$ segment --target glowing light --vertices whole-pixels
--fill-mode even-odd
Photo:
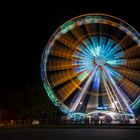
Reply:
[[[85,93],[92,79],[92,78],[94,75],[98,67],[99,66],[96,66],[93,71],[91,75],[87,81],[83,89],[80,93],[76,100],[70,109],[69,113],[70,112],[71,112],[75,111],[78,105]]]
[[[106,62],[106,58],[103,56],[97,56],[95,60],[97,65],[104,65]]]
[[[67,32],[73,28],[75,23],[73,21],[69,21],[67,22],[61,26],[61,31],[62,33],[66,33]]]
[[[100,16],[93,17],[91,16],[87,16],[85,20],[86,20],[87,23],[96,23],[100,21],[98,20],[101,20]]]
[[[81,81],[83,81],[88,75],[88,73],[87,72],[83,72],[80,76],[76,77]]]
[[[84,103],[82,102],[79,103],[80,105]]]
[[[64,104],[63,106],[60,102],[53,93],[53,92],[50,87],[48,83],[44,82],[43,84],[45,88],[45,90],[46,90],[49,97],[54,104],[60,108],[63,112],[67,114],[68,113],[68,109]]]
[[[133,112],[130,106],[121,92],[119,88],[112,77],[111,76],[108,71],[104,68],[105,71],[108,77],[112,83],[115,88],[117,92],[116,92],[119,96],[127,108],[130,113],[134,113]]]
[[[113,77],[122,78],[124,77],[119,73],[111,68],[107,66],[104,67],[110,72],[110,73]]]
[[[108,64],[115,65],[119,65],[124,63],[126,61],[124,60],[111,60],[107,61]]]
[[[93,84],[92,88],[96,88],[94,89],[99,90],[100,80],[100,69],[98,69],[95,75],[95,77],[93,77]]]
[[[44,86],[46,92],[49,97],[54,104],[56,106],[61,109],[64,113],[69,114],[69,113],[77,119],[82,115],[76,114],[78,112],[79,114],[80,111],[90,114],[91,111],[96,112],[96,109],[101,109],[106,104],[110,105],[109,106],[108,110],[112,109],[117,112],[125,113],[126,111],[132,114],[134,110],[140,106],[140,100],[139,91],[134,88],[135,84],[138,88],[140,86],[137,85],[139,73],[139,53],[137,53],[140,49],[140,37],[138,33],[126,23],[114,17],[102,14],[91,14],[80,16],[66,22],[53,34],[45,48],[42,56],[41,69],[41,76]],[[130,71],[135,68],[136,74],[132,72],[125,73],[125,70]],[[131,81],[129,84],[124,81],[127,77]],[[100,108],[95,108],[98,106]]]
[[[115,109],[117,105],[118,102],[116,101],[111,104],[113,106],[111,107]]]

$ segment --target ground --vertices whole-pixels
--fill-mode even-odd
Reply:
[[[117,128],[111,129],[107,129],[101,128],[103,129],[95,128],[73,128],[75,129],[67,128],[49,128],[51,129],[43,128],[15,128],[13,129],[1,129],[0,132],[0,140],[90,140],[123,140],[127,139],[134,140],[140,140],[140,129],[115,129]]]

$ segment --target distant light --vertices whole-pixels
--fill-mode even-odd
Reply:
[[[84,102],[80,102],[80,106],[82,103]]]

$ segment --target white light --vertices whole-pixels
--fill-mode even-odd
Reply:
[[[115,101],[111,104],[113,106],[111,107],[115,109],[116,108],[115,105],[117,106],[117,103],[119,102]]]

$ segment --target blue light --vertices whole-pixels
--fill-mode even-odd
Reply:
[[[83,71],[89,71],[93,69],[95,65],[100,65],[100,66],[108,64],[114,66],[118,66],[124,63],[125,63],[125,59],[120,59],[120,57],[124,56],[124,53],[122,52],[117,52],[122,48],[117,44],[113,40],[105,38],[106,37],[92,37],[84,40],[82,44],[80,44],[78,48],[76,50],[74,54],[79,60],[74,60],[73,63],[78,66],[75,70],[76,72]],[[90,41],[91,39],[91,43]]]
[[[123,78],[123,76],[119,73],[111,68],[107,66],[104,67],[110,72],[110,74],[114,77],[119,78]]]
[[[97,106],[102,107],[106,104],[110,105],[111,109],[115,109],[118,113],[123,112],[132,112],[140,106],[140,99],[138,87],[138,76],[139,68],[138,62],[139,54],[136,52],[139,51],[139,46],[140,38],[138,33],[128,24],[117,18],[103,14],[94,13],[96,14],[89,14],[76,17],[66,22],[55,31],[50,39],[43,52],[41,63],[41,76],[44,86],[46,92],[53,103],[60,108],[63,112],[67,114],[71,113],[84,112],[84,114],[91,114],[95,111]],[[75,120],[80,120],[80,114],[73,114]],[[136,74],[133,73],[133,68],[136,72]],[[92,113],[91,110],[95,110]],[[128,83],[127,78],[129,81]]]
[[[104,51],[104,55],[106,55],[111,49],[115,42],[109,39],[107,43],[106,47]]]
[[[93,37],[92,40],[93,46],[95,53],[94,51],[95,55],[95,56],[99,55],[100,49],[98,39],[97,37]]]
[[[94,57],[96,56],[95,51],[92,44],[90,43],[89,39],[87,39],[84,41],[84,45],[85,44],[87,48]]]
[[[100,41],[101,51],[102,56],[106,45],[106,38],[102,37],[100,37]]]
[[[115,65],[120,65],[124,63],[125,63],[126,60],[125,59],[122,59],[118,60],[111,60],[107,61],[108,64]]]
[[[111,56],[114,57],[112,58],[119,59],[124,56],[124,53],[123,52],[119,52]]]
[[[98,69],[96,73],[94,78],[92,79],[94,79],[93,82],[92,89],[94,89],[98,90],[99,89],[100,81],[100,69]]]
[[[108,51],[107,58],[109,55],[109,57],[113,55],[117,52],[121,50],[121,47],[117,44],[113,47],[112,48],[109,52]]]

